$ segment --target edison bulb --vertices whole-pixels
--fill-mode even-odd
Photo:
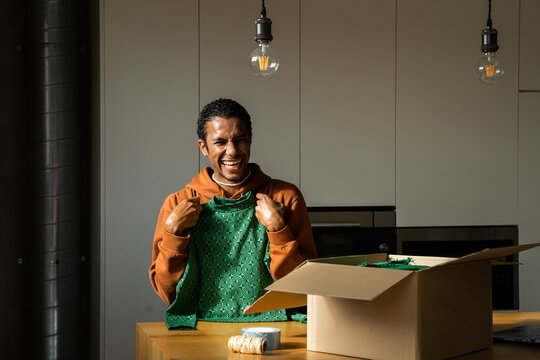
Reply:
[[[270,49],[269,43],[263,42],[259,42],[257,47],[250,55],[250,66],[253,73],[258,76],[265,77],[274,75],[277,71],[279,67],[279,60],[277,52],[271,48]]]
[[[487,84],[492,84],[496,83],[503,77],[504,73],[504,67],[501,61],[496,56],[495,52],[485,52],[482,57],[477,64],[477,75],[479,80]]]

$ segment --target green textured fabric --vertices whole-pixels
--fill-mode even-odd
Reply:
[[[249,192],[239,199],[230,199],[214,197],[207,204],[203,204],[203,210],[195,227],[190,230],[190,241],[188,247],[188,262],[184,273],[177,286],[176,299],[166,311],[166,324],[169,329],[194,329],[197,320],[235,322],[281,321],[287,320],[286,310],[279,310],[247,315],[242,313],[245,308],[265,293],[264,288],[274,281],[270,272],[269,241],[266,232],[266,228],[259,223],[255,215],[256,197]]]
[[[414,271],[430,267],[428,266],[416,265],[410,263],[414,260],[411,258],[405,258],[407,259],[395,260],[390,259],[389,261],[377,263],[369,263],[365,262],[357,266],[385,268],[392,269],[407,270]]]

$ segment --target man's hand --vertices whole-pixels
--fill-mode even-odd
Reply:
[[[165,222],[165,230],[170,233],[179,236],[186,236],[185,232],[186,230],[195,226],[199,218],[202,208],[199,197],[191,197],[183,200],[179,203],[176,206],[171,212]]]
[[[258,220],[262,225],[266,227],[268,231],[273,232],[278,231],[284,228],[286,224],[283,218],[284,209],[282,204],[273,201],[271,197],[265,194],[258,193],[256,194],[257,200],[257,204],[255,209],[255,213]]]

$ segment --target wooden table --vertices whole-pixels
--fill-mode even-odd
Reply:
[[[348,357],[310,351],[306,351],[306,325],[296,322],[284,322],[264,323],[264,326],[276,327],[281,329],[281,349],[260,355],[251,355],[232,353],[228,350],[227,345],[228,340],[231,336],[240,334],[243,327],[262,326],[258,323],[217,323],[200,321],[197,325],[197,330],[189,331],[168,331],[163,322],[137,323],[136,328],[136,360],[188,359],[193,360],[198,359],[211,360],[216,359],[241,360],[274,359],[334,360],[353,359]],[[455,359],[464,360],[540,360],[540,344],[518,344],[497,342],[491,348],[469,354]],[[540,324],[540,313],[495,313],[493,317],[494,321],[494,331],[502,330],[523,324]]]

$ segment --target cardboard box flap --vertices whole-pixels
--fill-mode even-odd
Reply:
[[[485,249],[481,251],[471,254],[464,256],[460,258],[439,264],[432,267],[432,268],[436,268],[444,266],[467,263],[485,261],[494,260],[526,250],[539,246],[540,246],[540,243],[536,243],[532,244],[528,244],[515,246],[504,247],[489,249]]]
[[[289,293],[280,292],[276,291],[268,291],[267,293],[255,301],[252,305],[248,306],[244,309],[244,314],[260,313],[261,312],[274,310],[291,308],[303,306],[307,306],[307,295],[303,294]]]
[[[414,272],[391,269],[384,269],[376,268],[313,262],[308,261],[284,277],[278,280],[265,289],[269,290],[290,293],[305,294],[327,296],[371,301],[390,288],[407,277],[413,274]]]

